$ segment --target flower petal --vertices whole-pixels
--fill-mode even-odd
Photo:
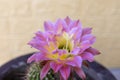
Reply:
[[[72,35],[79,29],[76,27],[74,28],[72,28],[69,32],[70,35]]]
[[[68,66],[63,66],[60,70],[60,72],[62,76],[64,79],[65,80],[67,80],[70,74],[70,67]]]
[[[74,21],[72,21],[69,25],[70,30],[71,29],[77,27],[82,27],[82,25],[80,21],[78,20]]]
[[[90,52],[91,54],[96,55],[100,54],[100,52],[96,49],[91,47],[87,49],[86,52]]]
[[[78,28],[74,29],[72,33],[73,33],[73,40],[76,40],[74,41],[79,40],[80,40],[82,32],[82,31],[81,27],[76,27]]]
[[[68,60],[66,64],[70,65],[74,67],[81,67],[82,63],[82,58],[79,56],[75,56],[74,59],[70,60]]]
[[[89,35],[84,35],[81,40],[82,41],[84,41],[89,40],[89,41],[92,45],[96,40],[95,36],[91,35],[93,34],[87,34]]]
[[[72,21],[68,16],[64,19],[66,23],[68,26]]]
[[[44,60],[49,60],[49,59],[45,57],[45,53],[42,53],[39,52],[35,53],[31,56],[28,58],[27,62],[30,63],[33,61],[38,62]]]
[[[66,31],[67,33],[68,29],[67,25],[65,21],[61,19],[58,19],[55,25],[57,30],[56,29],[57,33],[60,32],[61,29],[61,32]]]
[[[34,34],[36,34],[36,38],[37,36],[40,40],[45,41],[46,41],[46,37],[45,37],[43,32],[39,31]]]
[[[90,42],[87,40],[85,41],[83,41],[80,45],[81,51],[79,52],[82,52],[91,46]]]
[[[39,38],[37,37],[34,38],[27,44],[30,45],[35,48],[41,51],[46,52],[46,48],[45,50],[44,46],[47,45],[47,42],[39,40]]]
[[[43,67],[41,71],[40,72],[40,80],[44,80],[43,79],[46,75],[50,69],[50,64],[48,63],[46,63]]]
[[[78,47],[74,48],[71,52],[71,54],[76,55],[78,55],[81,49]]]
[[[36,57],[36,54],[34,54],[28,58],[27,63],[32,63],[30,62],[35,61]]]
[[[44,60],[49,60],[46,56],[46,54],[44,53],[37,53],[36,56],[36,62],[43,61],[43,60],[46,61]]]
[[[53,22],[47,21],[44,22],[44,27],[45,31],[53,31],[54,29],[54,25],[51,23]]]
[[[58,70],[62,67],[62,64],[55,62],[51,62],[50,65],[52,69],[53,69],[55,73],[59,71]]]
[[[91,53],[87,52],[85,52],[81,54],[81,58],[82,56],[83,60],[87,60],[91,62],[94,61],[94,57]]]
[[[75,72],[83,79],[81,80],[85,80],[86,77],[85,74],[81,68],[74,68]]]
[[[91,34],[92,30],[92,28],[84,28],[82,34],[82,35]]]

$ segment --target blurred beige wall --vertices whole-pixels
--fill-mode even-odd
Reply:
[[[18,56],[26,54],[35,50],[30,48],[27,44],[28,41],[32,38],[34,34],[33,33],[40,29],[42,29],[44,20],[50,20],[54,21],[58,18],[66,18],[64,17],[69,16],[73,19],[80,19],[83,24],[83,26],[88,27],[93,27],[93,32],[97,37],[97,41],[94,46],[102,52],[102,54],[96,57],[96,60],[104,65],[108,67],[120,67],[120,0],[0,0],[0,65],[1,65],[10,60]]]

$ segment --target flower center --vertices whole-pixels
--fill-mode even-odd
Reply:
[[[64,53],[64,51],[61,53],[57,52],[55,53],[47,54],[47,57],[54,60],[65,60],[69,58],[71,59],[73,56],[74,55],[70,54],[72,49],[73,49],[73,43],[71,35],[70,37],[68,33],[64,32],[62,33],[64,34],[57,36],[55,36],[56,41],[57,49],[64,50],[66,51]],[[52,49],[53,44],[51,43],[48,49],[50,52],[54,51],[55,48],[53,47]]]
[[[66,44],[62,44],[58,46],[58,49],[66,49],[69,53],[70,51],[70,46],[66,46]]]
[[[58,45],[58,49],[64,49],[68,51],[69,53],[71,51],[73,47],[73,43],[70,36],[65,32],[64,32],[62,36],[60,36],[56,37],[57,45]]]
[[[72,58],[73,56],[73,55],[68,53],[60,55],[58,54],[60,53],[56,53],[54,54],[48,54],[47,57],[54,60],[65,60],[69,58]]]

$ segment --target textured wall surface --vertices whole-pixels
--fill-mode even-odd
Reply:
[[[29,52],[36,51],[35,49],[31,49],[27,44],[28,41],[32,38],[34,34],[33,33],[40,29],[43,29],[43,22],[46,20],[50,20],[54,21],[58,18],[64,18],[67,16],[69,16],[74,19],[80,19],[83,24],[84,27],[93,27],[93,32],[97,37],[97,42],[93,45],[102,52],[102,54],[96,57],[96,60],[104,65],[108,67],[120,67],[120,18],[120,0],[63,0],[65,1],[59,0],[0,0],[0,65],[1,65],[10,60],[18,56],[29,53]]]

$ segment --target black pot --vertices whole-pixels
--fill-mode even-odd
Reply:
[[[0,80],[22,80],[26,77],[22,77],[26,74],[27,67],[30,65],[28,64],[26,64],[26,62],[29,56],[30,56],[34,53],[30,53],[30,54],[25,55],[17,58],[10,61],[4,65],[0,67]],[[86,74],[89,79],[87,80],[116,80],[114,76],[109,72],[111,71],[109,71],[104,67],[98,63],[97,62],[93,62],[88,64],[90,65],[89,69],[84,68],[84,70]],[[76,74],[74,76],[78,79],[76,80],[80,80],[80,79]]]

